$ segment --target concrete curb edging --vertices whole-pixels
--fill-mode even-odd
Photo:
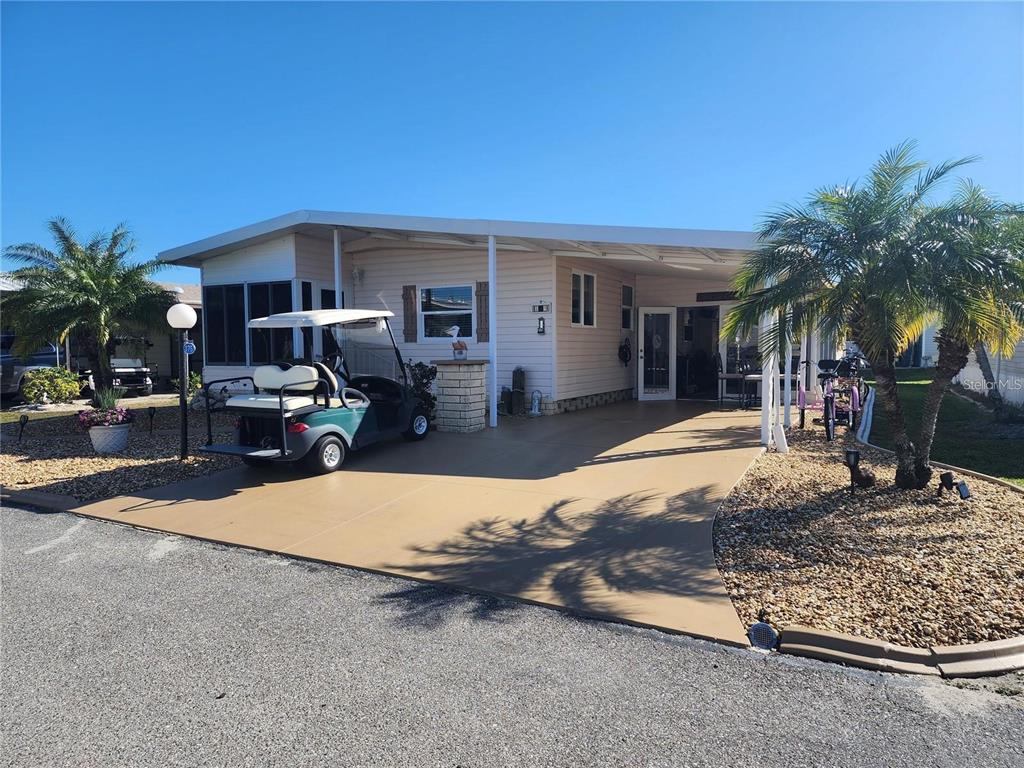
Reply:
[[[69,495],[57,494],[32,490],[12,490],[6,487],[0,487],[0,504],[14,504],[27,506],[51,512],[69,512],[83,503]]]
[[[1024,636],[960,646],[934,646],[927,648],[913,648],[857,636],[793,625],[782,629],[779,652],[880,671],[939,676],[946,678],[978,677],[996,675],[1024,668]]]

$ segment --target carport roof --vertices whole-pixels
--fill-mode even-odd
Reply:
[[[206,259],[288,234],[299,233],[321,238],[331,238],[337,229],[343,243],[351,245],[375,240],[398,241],[473,248],[485,247],[488,236],[495,236],[498,248],[505,250],[542,250],[575,256],[653,262],[699,258],[702,262],[736,263],[756,247],[756,238],[752,232],[738,231],[567,224],[475,219],[463,219],[306,210],[300,210],[232,230],[158,253],[158,259],[187,266],[197,266]]]

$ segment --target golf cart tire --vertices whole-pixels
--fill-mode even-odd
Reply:
[[[407,430],[403,433],[403,437],[409,441],[418,441],[424,439],[430,431],[429,420],[425,410],[421,406],[414,409],[410,419],[410,425]]]
[[[307,469],[311,472],[317,474],[327,474],[340,468],[344,462],[346,454],[346,449],[344,443],[337,435],[329,434],[318,439],[304,459]]]

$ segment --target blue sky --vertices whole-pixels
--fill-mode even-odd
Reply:
[[[764,212],[825,184],[857,178],[882,150],[907,137],[916,139],[926,160],[980,154],[969,175],[1003,198],[1024,201],[1024,5],[1020,4],[365,4],[2,3],[2,241],[46,241],[45,218],[69,216],[83,235],[127,220],[144,255],[299,208],[471,217],[750,230]],[[198,272],[175,268],[160,279],[198,282]]]

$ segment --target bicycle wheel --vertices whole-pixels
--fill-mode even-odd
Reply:
[[[826,438],[830,442],[834,440],[835,434],[835,402],[834,395],[830,395],[825,399],[823,419],[824,423]]]

